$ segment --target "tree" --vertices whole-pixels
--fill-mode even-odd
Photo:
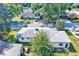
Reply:
[[[70,6],[70,4],[58,3],[60,4],[57,3],[53,4],[45,4],[44,10],[45,8],[45,13],[43,13],[46,18],[48,18],[48,20],[52,20],[50,21],[54,22],[58,19],[60,19],[60,16],[66,15],[65,10],[69,8]]]
[[[12,3],[10,4],[5,4],[8,9],[9,9],[10,15],[11,16],[13,17],[14,16],[18,15],[22,12],[23,8],[23,4],[19,4],[21,3],[17,4]]]
[[[0,4],[0,39],[6,39],[4,36],[8,34],[9,31],[10,33],[10,24],[12,20],[12,16],[13,17],[18,14],[21,13],[22,9],[22,5],[20,4]]]
[[[62,20],[57,20],[56,22],[56,26],[57,30],[58,30],[62,31],[64,28],[65,22]]]
[[[9,18],[9,9],[7,8],[6,7],[4,4],[0,4],[0,39],[5,39],[3,38],[5,34],[9,31],[9,25],[10,25],[8,21],[7,21]]]
[[[34,12],[35,12],[40,9],[43,5],[40,3],[35,3],[31,4],[31,7]]]
[[[52,49],[48,39],[48,36],[45,32],[41,31],[40,32],[36,34],[33,38],[32,45],[32,52],[36,54],[37,55],[44,56],[52,53]]]
[[[59,4],[57,3],[54,4],[54,3],[49,4],[49,3],[41,4],[41,8],[39,4],[32,4],[33,7],[31,8],[36,11],[36,10],[40,10],[39,12],[36,13],[40,13],[40,15],[42,15],[43,16],[43,19],[45,22],[46,20],[48,21],[51,20],[52,22],[55,22],[56,21],[56,19],[60,19],[60,16],[62,16],[66,14],[65,12],[66,9],[68,9],[71,6],[70,4],[59,3]],[[41,9],[41,10],[40,9]]]

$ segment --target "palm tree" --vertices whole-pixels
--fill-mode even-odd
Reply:
[[[32,45],[32,52],[36,54],[36,55],[43,56],[50,54],[51,56],[52,52],[52,49],[48,39],[48,36],[45,32],[41,31],[40,32],[36,34],[33,38]]]

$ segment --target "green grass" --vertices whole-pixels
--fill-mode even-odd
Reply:
[[[36,21],[32,19],[33,20],[26,20],[26,22],[33,23]]]
[[[13,35],[16,39],[16,36],[18,32],[19,31],[11,31],[10,33],[9,31],[9,36]]]
[[[25,20],[22,20],[20,16],[18,16],[14,18],[11,20],[14,22],[23,22]]]
[[[79,11],[79,8],[75,8],[72,10]]]
[[[71,21],[73,22],[79,22],[79,19],[75,19],[73,20]]]
[[[67,54],[62,52],[60,53],[54,53],[54,56],[66,56]]]
[[[74,36],[69,30],[66,30],[66,32],[72,42],[72,44],[74,48],[73,51],[75,48],[76,52],[72,52],[75,53],[73,54],[79,56],[79,39]],[[71,33],[71,34],[70,35],[70,33]],[[71,49],[72,49],[72,48],[71,47]]]
[[[22,46],[32,46],[32,43],[30,42],[31,43],[27,42],[19,42],[24,45]]]

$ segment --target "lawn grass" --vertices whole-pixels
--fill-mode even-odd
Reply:
[[[24,45],[22,46],[32,46],[32,43],[30,42],[31,43],[27,42],[19,42],[19,43]]]
[[[73,8],[75,9],[71,9],[74,11],[79,11],[79,8]]]
[[[58,53],[54,53],[54,56],[67,56],[67,54],[62,52]]]
[[[75,20],[70,20],[73,22],[79,22],[79,19],[73,19]]]
[[[66,32],[72,42],[72,44],[74,48],[76,51],[77,52],[73,52],[73,54],[79,56],[79,39],[78,39],[68,30],[66,30]],[[70,35],[70,33],[71,33],[71,34]],[[72,54],[71,53],[71,55],[72,55]]]
[[[17,22],[23,22],[25,20],[22,20],[20,16],[16,16],[18,17],[14,17],[12,20],[12,21]]]

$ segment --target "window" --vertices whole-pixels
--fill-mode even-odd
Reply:
[[[37,28],[34,30],[39,31]]]
[[[68,44],[66,44],[65,47],[66,49],[68,46]]]
[[[28,40],[31,38],[27,37]]]
[[[23,40],[24,40],[23,36],[22,39]]]
[[[64,44],[60,43],[59,42],[59,46],[62,46]]]

